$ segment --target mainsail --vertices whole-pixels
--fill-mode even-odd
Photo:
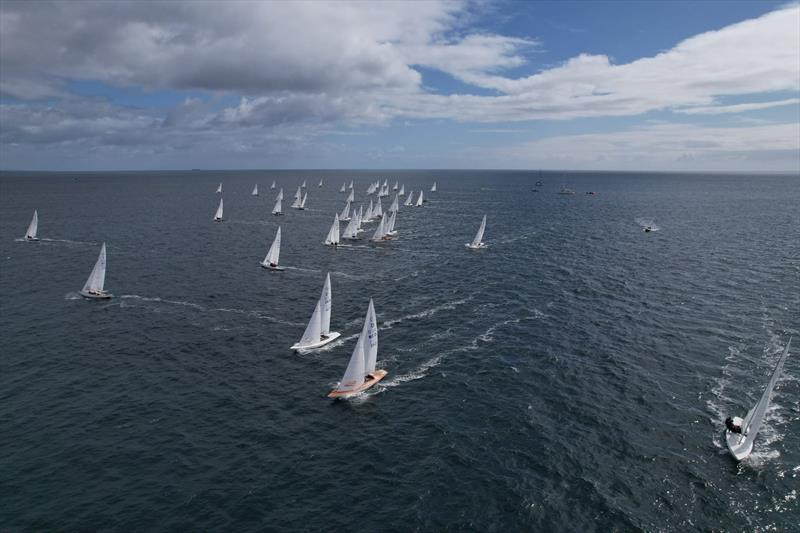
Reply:
[[[106,272],[106,244],[103,243],[97,260],[82,290],[85,293],[89,292],[100,293],[103,291]]]
[[[221,221],[223,218],[223,200],[221,197],[219,205],[214,218],[215,221]]]
[[[339,228],[340,230],[338,214],[336,214],[332,225],[323,244],[336,246],[340,241]]]
[[[262,264],[266,266],[277,266],[279,262],[281,239],[281,230],[280,225],[277,230],[276,236]]]
[[[480,226],[477,233],[472,242],[470,247],[479,247],[482,243],[484,232],[485,230],[487,217],[484,215]]]
[[[34,240],[37,236],[38,226],[38,210],[35,210],[31,221],[25,235],[26,239]]]

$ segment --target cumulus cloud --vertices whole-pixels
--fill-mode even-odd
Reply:
[[[433,0],[422,2],[206,2],[64,1],[2,2],[0,11],[0,94],[20,100],[0,106],[2,145],[75,143],[140,146],[163,150],[203,149],[217,139],[216,149],[263,152],[265,146],[298,146],[323,133],[355,126],[388,126],[395,119],[443,119],[476,124],[636,115],[663,109],[686,115],[732,114],[799,102],[782,93],[800,90],[800,5],[790,5],[760,17],[691,37],[660,53],[618,65],[605,55],[578,55],[557,66],[537,71],[531,63],[539,44],[535,37],[507,37],[470,28],[480,4],[457,0]],[[170,110],[133,109],[82,98],[68,91],[71,80],[93,80],[115,86],[192,92],[193,96]],[[434,68],[476,88],[475,94],[435,94],[425,86],[418,67]],[[772,102],[725,104],[724,96],[775,95]],[[233,97],[236,103],[221,107],[210,95]],[[533,74],[515,78],[507,75],[509,69],[527,68]],[[745,127],[726,133],[749,139]],[[651,141],[660,142],[655,130],[648,130]],[[591,154],[593,142],[583,144]]]

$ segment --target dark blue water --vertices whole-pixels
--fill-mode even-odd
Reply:
[[[797,175],[544,174],[540,192],[532,192],[538,172],[228,172],[4,174],[0,177],[0,334],[0,528],[4,530],[367,531],[577,531],[796,530],[800,515],[800,184]],[[405,183],[406,190],[440,184],[425,208],[400,208],[397,240],[379,247],[365,243],[333,250],[320,244],[344,199],[338,187],[353,178],[359,203],[370,180],[380,176]],[[389,376],[368,395],[347,403],[324,398],[345,370],[371,296],[381,325],[378,363]],[[727,414],[743,414],[756,401],[785,342],[792,333],[796,341],[752,457],[737,465],[723,448],[722,421]],[[319,354],[297,356],[287,350],[302,334],[328,271],[333,278],[333,329],[342,332],[342,340]],[[77,297],[104,240],[108,246],[107,289],[117,296],[109,302],[88,302]],[[309,179],[308,210],[272,218],[273,178],[290,198],[302,179]],[[283,227],[282,275],[259,269],[279,222]],[[486,212],[488,251],[465,250]],[[34,209],[39,209],[39,243],[20,242]],[[224,182],[225,223],[213,223],[218,181]],[[555,194],[563,184],[578,190],[574,197]],[[660,231],[643,233],[644,220],[652,220]],[[258,181],[262,196],[248,194]]]

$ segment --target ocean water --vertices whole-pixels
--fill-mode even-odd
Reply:
[[[800,511],[800,180],[796,175],[545,173],[536,193],[537,172],[420,171],[198,172],[134,173],[0,173],[0,529],[7,531],[638,531],[797,531]],[[346,195],[337,192],[345,179],[356,183],[356,205],[364,199],[368,181],[381,177],[427,193],[429,201],[424,208],[400,207],[397,240],[377,246],[366,242],[330,249],[320,244]],[[374,299],[380,327],[378,365],[390,373],[382,383],[355,401],[333,402],[324,395],[342,377],[370,299]],[[756,402],[789,335],[796,338],[753,455],[738,465],[723,447],[722,422],[727,414],[743,414]],[[295,356],[287,348],[301,337],[328,271],[333,283],[333,327],[343,337],[319,353]],[[108,246],[107,302],[84,301],[78,295],[104,241]],[[280,223],[283,235],[280,275],[259,267]],[[309,181],[308,211],[287,209],[302,178]],[[271,217],[273,178],[284,188],[286,217]],[[39,210],[39,243],[20,242],[34,209]],[[487,213],[486,250],[465,249]],[[223,181],[226,221],[212,223]],[[563,184],[578,191],[573,197],[556,194]],[[659,231],[644,233],[641,224],[653,224]],[[439,193],[426,192],[436,179]],[[262,196],[249,195],[257,182]]]

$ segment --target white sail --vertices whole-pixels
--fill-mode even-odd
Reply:
[[[386,235],[384,218],[382,215],[379,222],[375,232],[372,238],[373,241],[379,241],[384,239],[382,238]]]
[[[487,217],[484,215],[480,226],[477,233],[474,238],[471,244],[472,248],[480,247],[483,243],[483,237],[485,230]]]
[[[332,225],[325,239],[324,244],[329,245],[338,245],[340,240],[339,232],[340,226],[338,214],[336,214]]]
[[[354,202],[354,190],[351,189],[347,199],[348,202]]]
[[[321,342],[321,300],[318,300],[315,307],[314,311],[301,339],[295,346],[300,348]]]
[[[346,192],[346,183],[343,183],[340,189],[340,192]]]
[[[280,197],[279,196],[272,211],[273,216],[274,215],[278,215],[282,214],[282,198]]]
[[[307,188],[306,180],[305,179],[302,183],[301,188]]]
[[[37,238],[38,224],[38,210],[35,210],[32,219],[26,232],[25,237],[27,239],[33,240]]]
[[[263,262],[264,266],[277,266],[279,262],[281,239],[281,230],[280,225],[277,230],[276,236]]]
[[[399,196],[396,194],[392,203],[389,209],[389,212],[395,212],[399,210]]]
[[[283,189],[282,187],[279,191],[277,198],[278,200],[282,200],[284,197]]]
[[[396,181],[394,185],[392,190],[395,191],[399,190],[398,189],[398,185],[399,185],[397,181]]]
[[[385,179],[383,185],[384,188],[388,186],[388,179]]]
[[[320,306],[321,310],[320,321],[321,324],[320,329],[321,336],[328,336],[330,333],[330,324],[332,308],[332,296],[330,275],[328,272],[320,299]]]
[[[354,186],[352,179],[349,184],[349,189],[352,190],[353,190],[353,186]]]
[[[348,391],[356,389],[364,384],[366,375],[375,371],[378,347],[378,331],[373,302],[371,298],[362,330],[343,376],[336,390],[341,391]]]
[[[383,215],[383,211],[381,202],[380,198],[379,198],[373,214],[375,217],[379,217]]]
[[[219,205],[214,218],[215,221],[219,221],[223,219],[223,200],[221,197]]]
[[[349,200],[342,211],[342,212],[339,216],[340,221],[350,221],[351,217],[350,216],[350,210],[351,204]]]
[[[423,190],[420,190],[420,191],[416,204],[417,207],[421,207],[423,204]]]
[[[437,192],[437,184],[438,183],[434,182],[430,190],[432,192]]]
[[[217,194],[221,194],[222,192],[222,183],[220,183],[216,191]]]
[[[276,187],[276,181],[273,180],[273,181],[270,188],[274,190]]]
[[[296,197],[294,201],[291,205],[290,207],[296,209],[300,209],[302,201],[300,197]]]
[[[413,202],[413,191],[411,191],[408,196],[405,202],[404,203],[405,206],[412,206]]]
[[[303,197],[300,203],[299,209],[305,209],[306,201],[307,201],[308,193],[306,192]]]
[[[373,212],[373,206],[372,199],[370,199],[370,202],[368,206],[363,221],[367,222],[371,221],[374,217]]]
[[[397,212],[398,211],[393,211],[389,217],[388,224],[386,229],[386,233],[389,235],[394,235],[396,234],[395,227]]]
[[[99,293],[103,291],[106,272],[106,244],[103,243],[97,260],[82,290],[84,293],[88,292]]]
[[[363,205],[360,205],[359,208],[356,219],[357,219],[356,229],[356,233],[362,231],[363,213]]]
[[[774,388],[780,376],[792,339],[790,338],[785,347],[783,352],[759,401],[747,414],[741,426],[742,430],[741,434],[733,433],[728,431],[726,437],[727,443],[731,452],[736,458],[740,460],[748,456],[752,450],[753,443],[762,425],[771,397]]]
[[[401,197],[405,195],[404,185],[402,185],[398,194]]]
[[[322,179],[319,181],[318,188],[322,188],[323,184],[323,180]]]
[[[357,239],[358,223],[358,217],[356,213],[350,220],[343,233],[341,238],[348,239]]]
[[[298,188],[294,196],[295,199],[300,199],[302,196],[302,192],[301,187],[298,187]]]
[[[255,184],[254,188],[251,194],[251,195],[256,196],[258,196],[259,195],[258,190],[258,186],[259,185]]]

